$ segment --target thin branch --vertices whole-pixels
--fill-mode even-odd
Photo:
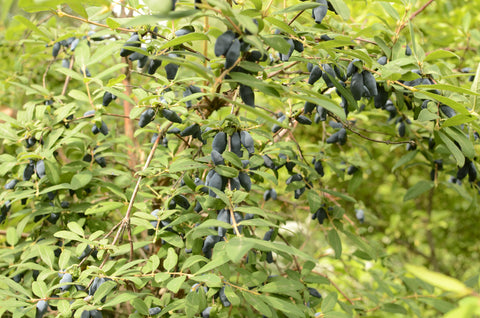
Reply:
[[[364,139],[374,142],[388,144],[388,145],[395,144],[412,144],[412,146],[416,145],[415,141],[411,140],[407,141],[398,141],[382,140],[374,139],[364,135],[357,131],[352,128],[350,124],[344,122],[339,118],[333,114],[330,113],[330,116],[334,118],[339,122],[342,123],[343,127],[348,130]]]
[[[397,31],[397,35],[398,34],[406,27],[407,23],[408,22],[412,20],[419,14],[425,10],[431,3],[435,1],[436,0],[429,0],[420,8],[411,15],[407,20],[402,23]]]
[[[95,25],[101,27],[110,29],[109,25],[99,23],[92,21],[66,13],[62,11],[60,9],[56,11],[53,11],[54,14],[60,17],[66,17],[80,21],[89,24]],[[137,31],[132,29],[120,28],[120,27],[115,29],[115,31],[119,31],[123,32],[128,33],[136,32]]]
[[[338,285],[325,274],[318,272],[314,270],[312,270],[312,273],[314,273],[323,277],[327,278],[330,282],[342,295],[351,305],[354,305],[354,302],[342,291]]]
[[[433,208],[433,199],[435,188],[434,186],[429,192],[428,199],[427,214],[427,218],[425,223],[426,229],[426,237],[430,251],[430,254],[429,261],[432,265],[434,269],[438,271],[438,263],[435,250],[435,244],[433,235],[431,230],[432,229],[428,226],[431,225],[432,212]]]
[[[287,24],[290,25],[306,10],[301,10],[298,14],[294,16],[290,22]]]
[[[71,78],[68,74],[65,80],[61,95],[65,96],[64,95],[66,94],[67,88]],[[74,55],[72,55],[70,61],[69,66],[69,70],[72,70],[74,61]]]
[[[126,226],[130,230],[130,218],[134,203],[137,195],[140,188],[140,184],[144,176],[140,175],[137,180],[137,182],[133,191],[125,217],[113,228],[118,228],[116,235],[111,245],[115,245],[118,241],[122,232],[123,232]],[[153,158],[153,156],[158,145],[162,132],[160,129],[159,133],[159,137],[155,141],[154,145],[153,145],[145,164],[142,170],[142,172],[146,170],[149,166]],[[107,252],[101,265],[100,266],[101,269],[104,266],[110,255],[108,252]],[[108,237],[112,232],[113,234],[113,229],[105,236]],[[131,253],[132,251],[132,245],[131,247]]]

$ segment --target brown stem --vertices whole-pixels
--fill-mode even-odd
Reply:
[[[410,140],[408,141],[396,141],[382,140],[374,139],[364,135],[357,131],[353,129],[349,123],[344,122],[339,118],[333,114],[329,114],[339,122],[342,123],[343,127],[348,130],[364,139],[374,142],[388,144],[388,145],[395,144],[409,144],[416,145],[415,141]]]
[[[143,176],[141,175],[137,178],[137,182],[133,191],[125,217],[113,228],[119,228],[112,243],[114,246],[118,241],[126,226],[130,234],[129,235],[130,243],[132,244],[131,238],[130,225],[130,220],[131,214],[136,197],[138,193]],[[160,129],[159,133],[159,137],[155,141],[154,145],[153,145],[145,164],[142,170],[142,172],[146,170],[149,166],[153,158],[156,149],[159,143],[160,137],[162,135],[162,131]],[[102,269],[111,254],[107,252],[101,265],[100,266]],[[113,229],[105,236],[108,237],[112,232],[113,234]],[[131,252],[133,255],[133,247],[131,244]]]
[[[124,122],[125,131],[125,135],[135,144],[134,134],[134,130],[133,126],[132,121],[129,116],[131,111],[133,107],[127,100],[123,100]],[[130,71],[131,67],[131,62],[128,58],[124,57],[124,62],[129,65],[124,69],[125,78],[123,80],[123,84],[125,88],[125,93],[128,97],[132,94],[131,81],[131,75]],[[131,167],[135,167],[136,163],[135,150],[130,147],[128,147],[129,164]]]
[[[411,21],[412,20],[419,14],[427,8],[431,3],[435,1],[436,0],[429,0],[420,8],[411,15],[406,21],[401,24],[397,31],[397,35],[398,34],[406,27],[407,22]]]
[[[428,200],[427,213],[427,218],[425,222],[426,230],[426,236],[427,240],[430,250],[430,254],[429,261],[432,265],[434,269],[434,270],[438,271],[439,267],[438,262],[436,255],[435,248],[435,243],[431,228],[429,226],[431,223],[432,214],[433,206],[433,200],[434,192],[435,188],[433,187],[429,192]]]
[[[312,273],[314,273],[323,277],[327,278],[330,282],[342,295],[351,305],[354,305],[353,301],[342,291],[338,285],[325,274],[318,272],[314,270],[312,270]]]

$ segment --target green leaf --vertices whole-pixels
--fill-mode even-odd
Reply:
[[[332,195],[340,198],[344,200],[350,202],[355,203],[357,202],[354,198],[350,196],[333,190],[327,189],[321,189],[321,191]]]
[[[312,189],[308,189],[306,192],[307,196],[307,200],[310,208],[310,211],[313,213],[317,211],[321,206],[323,202],[322,200],[322,196],[319,195],[316,191]]]
[[[31,298],[31,291],[26,289],[22,286],[14,281],[4,276],[0,278],[0,282],[1,282],[0,286],[7,286],[14,291],[27,297],[21,297],[25,300]],[[16,296],[20,297],[21,296],[17,294]]]
[[[322,312],[328,312],[333,310],[337,302],[337,298],[338,296],[336,292],[332,292],[328,294],[322,302],[321,306]]]
[[[285,40],[283,35],[267,35],[263,37],[263,38],[266,44],[282,54],[286,54],[289,52],[290,48],[290,44]]]
[[[433,52],[432,52],[425,57],[424,62],[432,61],[434,60],[441,59],[443,60],[449,58],[453,58],[460,59],[460,57],[456,54],[450,51],[442,50],[441,49]]]
[[[118,209],[124,206],[126,206],[121,202],[101,202],[87,209],[85,212],[86,215],[100,214],[114,210]]]
[[[462,152],[467,158],[472,159],[474,158],[475,154],[475,150],[473,144],[470,140],[465,134],[464,132],[457,127],[447,127],[449,128],[444,128],[443,130],[451,139],[456,141],[460,146]]]
[[[305,3],[301,3],[289,6],[282,10],[274,12],[273,15],[282,15],[286,13],[294,12],[299,11],[311,9],[318,7],[321,4],[317,3],[303,2]]]
[[[468,123],[476,120],[477,119],[475,116],[471,115],[460,114],[455,116],[454,116],[445,120],[442,124],[442,127],[446,127],[455,126]]]
[[[166,270],[170,272],[171,271],[174,269],[178,262],[178,256],[174,249],[170,247],[167,252],[167,256],[165,260],[164,261],[163,265]]]
[[[35,295],[40,298],[45,298],[48,296],[47,293],[47,287],[44,281],[34,281],[32,284],[32,290]]]
[[[335,253],[335,258],[338,259],[341,257],[342,251],[342,244],[339,236],[336,230],[334,229],[332,229],[328,231],[328,233],[327,238],[330,245],[334,249]]]
[[[208,274],[197,275],[190,278],[191,279],[197,281],[197,282],[201,282],[205,284],[210,288],[217,288],[222,287],[223,283],[222,284],[222,280],[219,276],[212,273],[206,273]]]
[[[19,239],[19,235],[17,235],[17,232],[15,227],[8,227],[6,233],[6,240],[9,245],[13,246],[17,244]]]
[[[275,26],[279,29],[288,34],[295,35],[297,35],[296,34],[295,30],[286,23],[282,21],[271,16],[267,16],[269,17],[265,17],[265,21],[267,21]]]
[[[170,290],[171,292],[176,293],[179,291],[182,285],[185,281],[187,277],[185,276],[180,276],[173,279],[167,284],[166,288]]]
[[[254,247],[255,243],[249,240],[246,240],[242,237],[235,237],[231,239],[226,243],[226,248],[227,254],[230,259],[233,263],[238,263],[244,256],[248,251]]]
[[[84,187],[91,181],[93,176],[91,171],[86,170],[74,175],[70,183],[71,187],[72,190],[76,190],[80,189]]]
[[[299,92],[307,94],[308,95],[294,95],[294,97],[304,100],[304,101],[308,101],[321,106],[327,110],[331,112],[338,117],[343,121],[346,121],[345,112],[341,107],[334,103],[328,98],[324,96],[320,95],[313,91],[308,92],[307,90],[299,89],[297,88]]]
[[[197,32],[193,32],[173,39],[167,42],[160,47],[159,50],[162,50],[168,48],[185,43],[185,42],[198,41],[208,41],[209,39],[210,38],[206,35],[202,33]]]
[[[474,78],[474,80],[471,87],[471,91],[478,93],[480,93],[480,62],[477,67],[476,74]],[[477,107],[479,103],[479,99],[476,94],[472,98],[472,105],[473,111],[478,111],[478,109]]]
[[[348,7],[343,0],[330,0],[329,2],[332,4],[336,12],[346,21],[350,19],[350,11]]]
[[[474,291],[469,288],[463,283],[456,279],[440,273],[428,270],[424,267],[419,266],[415,265],[407,264],[405,266],[406,270],[415,276],[424,281],[434,286],[446,291],[454,293],[458,297],[462,297],[470,294]]]
[[[379,2],[379,3],[390,16],[396,21],[400,21],[401,19],[399,14],[398,13],[389,2],[387,2],[381,1],[383,2]]]
[[[40,37],[45,41],[49,41],[49,36],[46,34],[36,26],[36,25],[26,18],[20,15],[18,15],[13,18],[26,26],[28,28],[38,34],[42,36]]]
[[[94,303],[98,304],[101,303],[102,298],[103,298],[111,293],[112,291],[117,285],[114,281],[106,281],[98,287],[94,294]]]
[[[149,315],[149,309],[143,300],[137,296],[137,297],[132,300],[132,306],[141,314],[147,316]]]
[[[108,25],[110,29],[115,30],[121,26],[122,25],[118,22],[109,17],[106,20],[106,24]]]
[[[457,165],[461,167],[463,166],[465,162],[465,158],[462,152],[447,135],[440,131],[435,132],[435,133],[441,140],[443,142],[450,152],[454,157],[457,162]]]
[[[64,249],[60,255],[58,263],[60,269],[66,269],[70,264],[71,251],[67,249]]]
[[[204,169],[208,166],[207,165],[199,162],[197,162],[191,159],[186,158],[182,158],[173,162],[170,166],[168,170],[171,173],[175,173],[177,172],[190,170],[197,169]]]
[[[125,303],[136,298],[138,298],[138,294],[134,294],[132,291],[132,293],[123,291],[120,295],[118,295],[110,300],[107,299],[107,301],[104,306],[104,307],[108,308],[109,307],[113,307],[119,304]]]
[[[67,226],[70,230],[78,235],[83,237],[84,235],[84,231],[82,227],[77,223],[73,221],[67,224]]]
[[[418,85],[414,87],[416,88],[430,90],[436,89],[441,90],[455,92],[468,95],[480,95],[480,93],[467,89],[457,86],[446,84],[435,84],[431,85]]]
[[[438,115],[434,113],[427,109],[422,109],[420,112],[417,120],[420,122],[424,122],[438,119],[439,117]],[[455,117],[457,117],[456,115]]]
[[[265,302],[269,304],[270,304],[271,307],[281,311],[285,313],[288,317],[297,317],[301,318],[305,317],[304,313],[293,303],[290,301],[286,301],[282,299],[272,296],[266,296],[265,298]]]
[[[53,265],[55,256],[53,251],[53,247],[52,246],[42,245],[36,245],[38,249],[40,256],[42,260],[49,268],[53,269]]]
[[[402,306],[394,303],[387,303],[383,305],[382,304],[382,309],[387,312],[401,314],[405,315],[407,314],[407,310]]]
[[[222,165],[217,165],[219,166],[215,166],[215,171],[222,176],[228,178],[234,178],[238,176],[239,172],[236,168],[226,166]]]
[[[431,181],[421,180],[413,186],[408,189],[403,199],[404,202],[413,199],[417,198],[419,196],[434,187],[434,182]]]
[[[447,301],[441,299],[433,298],[427,298],[419,297],[418,300],[430,306],[431,306],[442,313],[445,313],[455,308],[455,305]]]
[[[429,92],[425,91],[415,91],[415,95],[420,98],[425,99],[424,95],[425,96],[430,99],[436,100],[449,106],[453,109],[458,113],[465,114],[467,115],[471,113],[467,110],[465,106],[449,98]]]
[[[301,290],[304,286],[303,284],[298,281],[291,279],[281,278],[281,279],[271,282],[259,288],[259,292],[270,293],[281,294],[288,293],[291,291]]]
[[[225,285],[224,291],[225,295],[232,305],[233,306],[238,306],[240,305],[242,300],[233,289],[230,285]]]
[[[242,291],[242,294],[247,304],[248,304],[254,308],[259,312],[268,317],[272,317],[272,313],[271,308],[273,309],[274,307],[268,305],[264,302],[266,301],[265,296],[261,295],[254,295],[247,291]]]
[[[408,152],[399,159],[392,168],[391,172],[392,171],[393,172],[400,167],[406,164],[412,160],[414,159],[418,152],[418,150],[414,150],[416,151],[412,151]]]

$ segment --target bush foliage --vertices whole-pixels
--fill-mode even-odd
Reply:
[[[480,259],[476,220],[479,215],[477,161],[479,122],[480,71],[476,49],[480,43],[478,1],[367,1],[321,0],[311,1],[210,0],[150,1],[11,0],[2,2],[1,71],[1,146],[0,178],[5,186],[0,195],[0,314],[5,317],[353,317],[364,316],[473,317],[480,314],[478,263]]]

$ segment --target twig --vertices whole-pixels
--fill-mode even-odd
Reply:
[[[275,71],[267,75],[267,78],[270,78],[277,75],[282,72],[294,66],[299,63],[300,63],[300,61],[296,61],[291,64],[285,67],[280,69],[280,70]]]
[[[292,20],[287,24],[290,25],[306,10],[301,10],[297,15],[292,18]]]
[[[68,85],[71,78],[68,74],[65,80],[61,95],[65,95],[67,90]],[[74,61],[74,55],[71,56],[69,67],[69,70],[72,70]]]
[[[6,236],[7,232],[6,230],[0,230],[0,235],[5,236]],[[24,238],[28,238],[29,236],[29,234],[27,233],[21,233],[21,237]]]
[[[137,182],[133,191],[125,217],[113,228],[118,228],[117,233],[112,243],[113,246],[119,241],[120,235],[126,226],[130,232],[130,218],[134,203],[138,192],[140,188],[140,184],[144,176],[140,175],[137,180]],[[161,133],[161,129],[159,132],[159,137],[155,141],[154,145],[153,145],[145,164],[142,170],[142,172],[146,170],[149,166],[153,158],[156,149],[159,143]],[[111,254],[107,252],[101,265],[100,266],[102,269]],[[113,229],[105,236],[108,237],[112,232],[113,234]],[[133,254],[133,248],[131,244],[131,251]],[[129,235],[131,235],[131,231]]]
[[[382,140],[374,139],[364,135],[359,132],[352,129],[351,125],[347,123],[342,121],[341,119],[334,115],[335,114],[330,113],[330,116],[334,118],[339,122],[342,123],[343,127],[348,130],[364,139],[374,142],[388,144],[388,145],[395,144],[412,144],[412,146],[416,145],[415,141],[411,140],[407,141],[398,141]]]
[[[354,305],[353,301],[342,291],[338,285],[325,274],[318,272],[314,270],[312,270],[312,273],[314,273],[323,277],[327,278],[329,281],[351,305]]]
[[[86,19],[72,15],[69,14],[64,12],[59,9],[60,10],[54,11],[53,12],[54,14],[60,17],[66,17],[81,21],[82,22],[94,25],[105,28],[110,28],[108,25],[99,23]],[[128,33],[136,32],[136,30],[124,28],[118,28],[114,29],[117,31]]]
[[[430,249],[430,253],[429,262],[432,264],[434,269],[438,271],[438,262],[436,257],[435,246],[434,238],[431,230],[429,227],[431,221],[433,205],[433,199],[435,187],[434,187],[429,191],[428,200],[427,213],[426,228],[426,238]]]
[[[420,8],[416,11],[405,21],[401,24],[397,31],[397,35],[398,34],[406,27],[407,22],[408,22],[412,20],[419,14],[427,8],[434,0],[429,0]]]

